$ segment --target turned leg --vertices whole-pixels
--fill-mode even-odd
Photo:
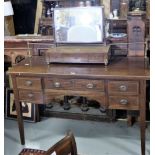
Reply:
[[[99,110],[101,111],[99,112],[105,113],[106,111],[106,110],[105,106],[100,106]]]
[[[69,110],[71,107],[69,102],[68,101],[68,96],[64,96],[64,105],[63,106],[64,110]]]
[[[135,121],[134,117],[130,115],[127,115],[127,125],[131,127],[131,125],[132,127]]]
[[[134,126],[132,125],[136,122],[136,118],[138,118],[139,114],[139,112],[137,111],[132,111],[128,110],[127,113],[127,125],[130,126]]]
[[[81,110],[84,111],[88,111],[89,109],[87,102],[87,98],[86,97],[82,97],[82,101]]]

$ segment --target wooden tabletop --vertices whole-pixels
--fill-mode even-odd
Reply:
[[[148,59],[141,57],[116,57],[111,60],[108,66],[106,66],[102,64],[73,64],[53,64],[47,65],[45,61],[45,58],[40,56],[35,56],[33,57],[27,58],[17,65],[10,68],[8,72],[9,74],[13,74],[31,76],[35,75],[36,76],[45,76],[49,75],[56,76],[60,76],[65,77],[69,76],[73,78],[79,78],[77,77],[88,78],[97,78],[116,79],[131,79],[129,80],[142,79],[149,80],[150,74],[149,63]]]

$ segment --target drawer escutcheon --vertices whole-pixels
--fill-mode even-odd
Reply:
[[[54,85],[56,88],[60,88],[61,85],[60,82],[55,82]]]
[[[129,104],[128,103],[128,100],[126,99],[121,99],[120,102],[120,104],[125,105]]]
[[[122,85],[119,87],[120,91],[127,91],[127,86],[126,85]]]
[[[35,95],[33,93],[29,93],[28,96],[30,98],[31,98]]]
[[[32,85],[32,81],[28,80],[27,82],[26,80],[26,85],[29,86],[31,86]]]
[[[89,89],[93,89],[94,88],[94,84],[90,83],[85,86]]]

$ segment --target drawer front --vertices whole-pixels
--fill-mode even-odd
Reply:
[[[23,89],[28,89],[33,90],[31,89],[36,90],[41,90],[42,89],[41,82],[41,78],[35,78],[29,77],[31,78],[25,78],[17,77],[16,79],[17,83],[17,87]]]
[[[27,90],[20,90],[19,93],[19,100],[33,103],[43,104],[43,96],[42,92],[39,92]]]
[[[94,80],[80,79],[76,79],[75,82],[75,89],[80,90],[87,90],[96,91],[96,90],[100,91],[104,91],[104,81],[102,80]]]
[[[139,85],[138,81],[109,81],[108,84],[108,93],[111,94],[119,94],[134,95],[138,95],[139,93]]]
[[[55,78],[45,78],[44,81],[45,85],[45,89],[72,89],[73,87],[73,80],[69,79],[61,79],[57,78],[59,79]]]
[[[138,110],[139,108],[139,98],[136,96],[109,96],[109,108],[112,109],[121,109],[134,110]]]

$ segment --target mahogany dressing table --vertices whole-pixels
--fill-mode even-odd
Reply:
[[[148,60],[143,57],[116,57],[110,62],[108,66],[103,65],[99,64],[90,64],[92,65],[84,64],[47,64],[45,57],[39,56],[32,56],[34,57],[29,57],[18,64],[9,69],[8,73],[10,74],[12,78],[15,101],[17,112],[18,124],[20,136],[21,144],[24,145],[25,143],[24,128],[20,102],[25,101],[38,104],[46,104],[50,102],[55,97],[61,95],[65,95],[82,96],[95,99],[104,107],[108,109],[139,110],[140,118],[141,147],[142,155],[145,155],[145,132],[146,102],[146,80],[149,80],[149,67]]]

